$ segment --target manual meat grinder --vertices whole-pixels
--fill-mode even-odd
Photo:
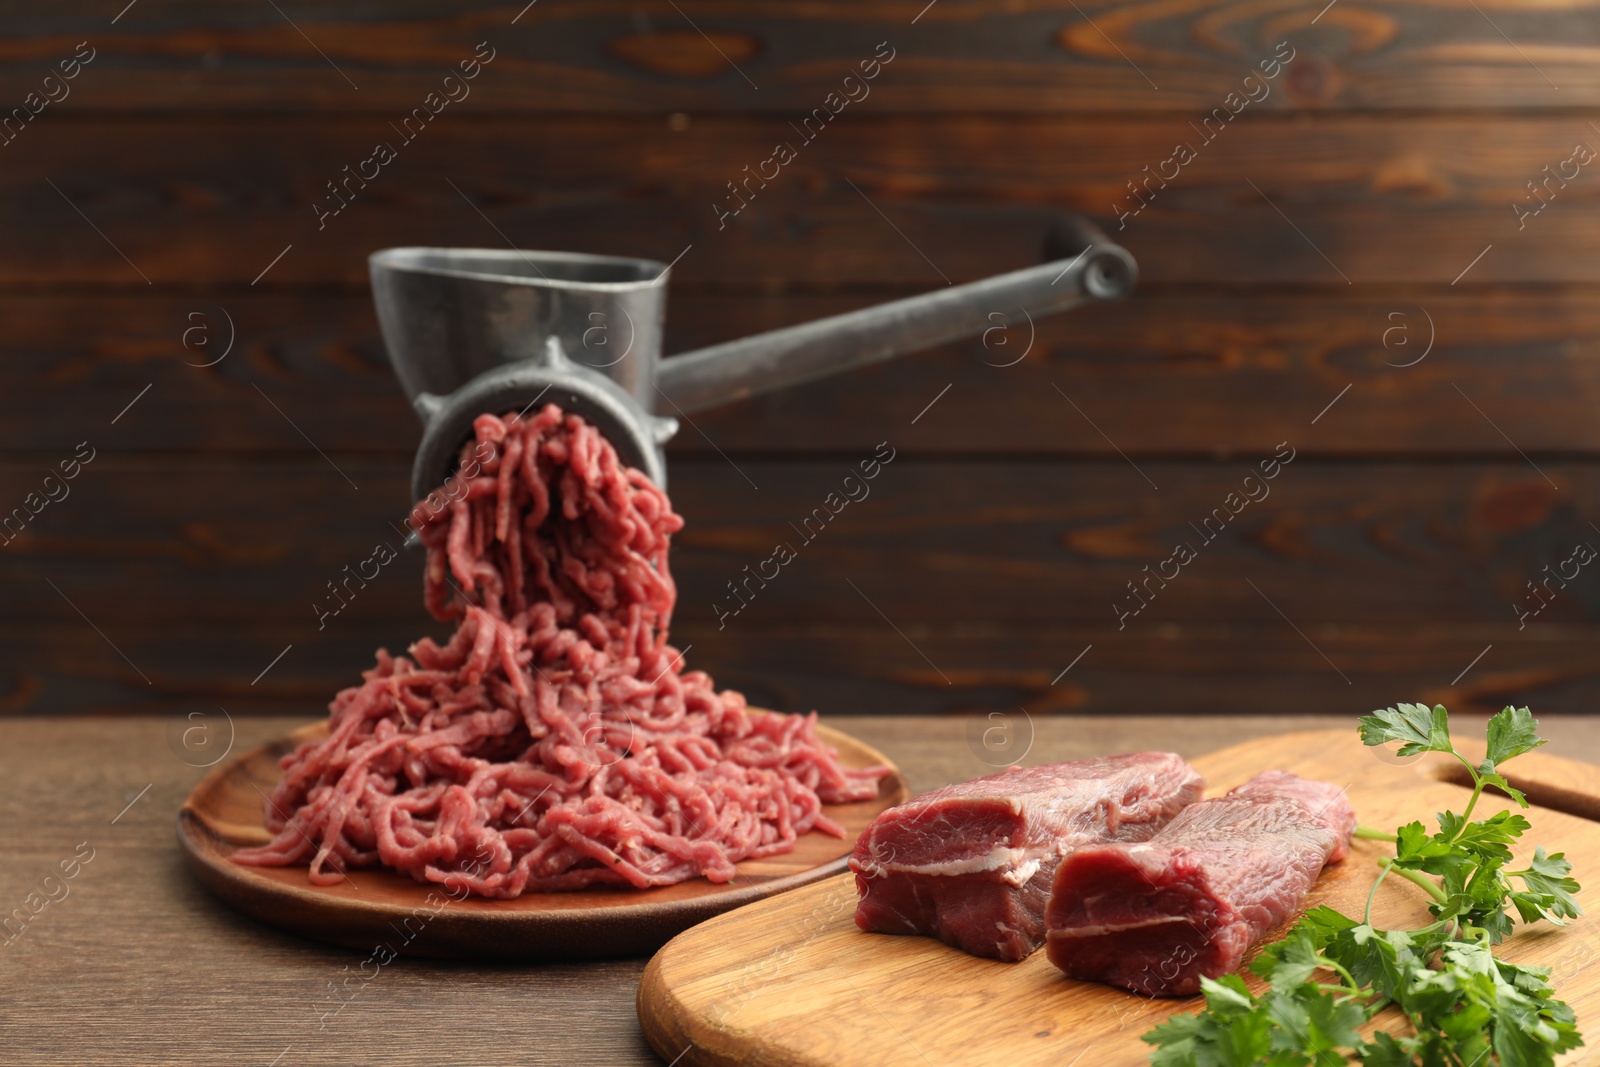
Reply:
[[[1122,297],[1132,290],[1138,271],[1131,255],[1083,220],[1069,219],[1045,243],[1052,262],[662,359],[660,352],[668,267],[650,260],[559,252],[408,247],[380,250],[369,258],[376,307],[388,353],[413,407],[426,425],[412,472],[413,499],[422,499],[452,475],[462,443],[472,438],[473,419],[551,401],[593,423],[611,441],[623,461],[644,471],[659,486],[667,484],[663,445],[679,428],[675,417],[880,361],[1091,301]]]

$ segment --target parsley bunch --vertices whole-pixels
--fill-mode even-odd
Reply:
[[[1563,854],[1536,848],[1529,866],[1510,871],[1511,847],[1531,826],[1522,815],[1505,812],[1474,822],[1470,818],[1484,789],[1492,786],[1527,808],[1527,800],[1498,772],[1501,764],[1544,743],[1527,708],[1506,708],[1489,721],[1487,758],[1475,765],[1451,744],[1446,708],[1404,703],[1360,719],[1360,736],[1369,747],[1400,740],[1399,756],[1439,751],[1462,762],[1475,786],[1463,813],[1440,812],[1434,834],[1418,820],[1389,833],[1359,827],[1357,836],[1393,842],[1396,850],[1376,879],[1361,922],[1324,906],[1310,910],[1281,941],[1264,949],[1249,968],[1269,984],[1261,996],[1252,995],[1239,975],[1201,981],[1207,1005],[1198,1015],[1177,1014],[1145,1035],[1154,1067],[1328,1067],[1353,1061],[1375,1067],[1551,1067],[1557,1054],[1583,1045],[1571,1007],[1553,996],[1548,968],[1516,966],[1494,957],[1492,947],[1513,931],[1514,915],[1525,924],[1542,919],[1560,925],[1582,912],[1573,896],[1579,887]],[[1391,871],[1428,891],[1435,922],[1418,930],[1382,930],[1370,924],[1377,887]],[[1360,1027],[1392,1003],[1408,1020],[1407,1030],[1362,1037]]]

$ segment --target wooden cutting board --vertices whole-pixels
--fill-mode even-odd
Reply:
[[[1139,1036],[1176,1011],[1199,1009],[1202,999],[1149,999],[1106,986],[1069,980],[1041,952],[1017,964],[972,957],[930,938],[862,933],[854,924],[854,877],[845,874],[728,913],[678,935],[653,958],[640,982],[639,1018],[651,1046],[674,1067],[757,1064],[874,1067],[890,1064],[1119,1067],[1145,1064],[1150,1050]],[[1243,744],[1194,761],[1216,795],[1272,767],[1345,785],[1362,823],[1386,829],[1448,809],[1460,811],[1471,791],[1455,780],[1466,773],[1458,764],[1433,755],[1401,761],[1389,750],[1362,747],[1353,730],[1283,735]],[[1508,778],[1534,801],[1526,854],[1537,844],[1566,853],[1586,890],[1578,900],[1600,904],[1600,769],[1535,752],[1507,764]],[[1569,1055],[1566,1064],[1600,1058],[1600,965],[1600,918],[1588,914],[1563,929],[1541,924],[1520,931],[1499,948],[1506,959],[1552,967],[1557,994],[1573,1005],[1594,1047]],[[1359,917],[1387,844],[1358,840],[1348,860],[1326,869],[1308,900]],[[1376,895],[1373,922],[1386,927],[1417,927],[1430,921],[1423,892],[1400,878],[1390,877]],[[1475,817],[1511,806],[1504,798],[1484,797]]]

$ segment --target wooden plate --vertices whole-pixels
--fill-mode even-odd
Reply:
[[[279,759],[306,740],[326,735],[326,723],[320,721],[214,769],[190,794],[178,816],[178,837],[191,868],[207,887],[229,905],[255,919],[298,934],[347,947],[425,957],[532,961],[604,958],[652,952],[680,932],[714,915],[841,872],[858,833],[880,812],[909,798],[909,787],[897,769],[881,781],[879,796],[872,801],[824,807],[828,815],[847,829],[843,840],[815,832],[802,836],[791,853],[737,864],[738,877],[721,886],[700,878],[671,886],[645,890],[606,886],[570,892],[524,894],[515,900],[448,900],[438,886],[425,886],[392,871],[362,869],[334,886],[311,885],[304,866],[268,868],[238,865],[229,858],[237,849],[267,842],[262,799],[281,778]],[[821,724],[817,736],[837,750],[844,765],[857,768],[891,762],[874,748]]]

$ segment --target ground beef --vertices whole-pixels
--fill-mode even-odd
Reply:
[[[458,621],[454,636],[442,646],[425,637],[401,657],[381,649],[363,684],[341,691],[330,705],[330,736],[301,746],[282,760],[283,776],[264,805],[271,843],[235,853],[237,862],[255,865],[308,864],[311,882],[331,885],[350,868],[381,866],[492,898],[610,883],[642,887],[666,885],[703,875],[716,883],[732,880],[738,861],[790,851],[797,837],[813,829],[843,836],[822,805],[871,799],[888,767],[848,771],[815,733],[815,717],[751,712],[739,692],[716,692],[706,673],[688,670],[666,634],[677,593],[668,567],[669,536],[683,526],[664,493],[641,472],[621,464],[612,446],[587,422],[550,404],[530,418],[480,416],[453,492],[436,493],[413,510],[412,522],[427,549],[424,602],[438,619]]]
[[[1271,770],[1223,796],[1192,804],[1145,844],[1099,846],[1079,850],[1059,866],[1046,914],[1049,959],[1071,977],[1107,982],[1147,995],[1188,995],[1198,992],[1200,976],[1215,978],[1238,969],[1252,945],[1298,910],[1325,864],[1345,858],[1357,818],[1342,788]]]
[[[1005,960],[1021,960],[1044,943],[1044,911],[1058,863],[1078,847],[1108,841],[1143,841],[1203,793],[1204,778],[1175,753],[1146,752],[1020,768],[939,789],[881,814],[859,838],[850,862],[860,898],[855,917],[858,927],[871,932],[931,935],[971,954]]]

